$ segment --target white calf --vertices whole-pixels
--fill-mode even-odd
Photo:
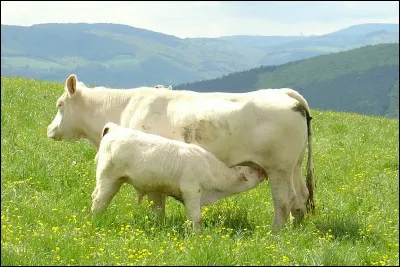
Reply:
[[[160,136],[122,127],[109,121],[103,129],[103,137],[96,158],[97,167],[96,172],[96,187],[92,195],[93,201],[92,212],[100,212],[104,210],[125,181],[130,184],[138,191],[139,197],[153,192],[157,192],[172,196],[184,203],[188,217],[192,222],[195,230],[200,232],[201,224],[201,206],[211,205],[218,200],[253,188],[266,178],[265,173],[246,166],[235,166],[230,168],[209,152],[199,146],[165,138]]]

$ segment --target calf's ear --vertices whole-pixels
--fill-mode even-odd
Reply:
[[[70,97],[71,97],[75,94],[76,90],[77,79],[76,75],[73,74],[69,76],[66,81],[66,85],[67,91]]]
[[[240,173],[240,179],[244,181],[248,181],[248,179],[247,179],[245,170],[241,170]]]
[[[109,131],[109,127],[107,126],[105,127],[104,127],[102,135],[103,138],[105,134],[106,135]]]

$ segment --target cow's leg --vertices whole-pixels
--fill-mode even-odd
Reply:
[[[98,213],[104,211],[112,199],[120,189],[122,184],[122,180],[117,177],[111,178],[103,173],[103,174],[99,176],[96,182],[96,187],[92,195],[93,198],[92,203],[91,211],[94,213]]]
[[[294,203],[296,194],[293,183],[293,168],[289,168],[285,169],[279,169],[271,170],[268,174],[270,182],[271,193],[273,199],[274,211],[273,228],[283,228],[289,215]]]
[[[188,218],[192,222],[194,231],[196,232],[200,232],[201,230],[201,222],[202,224],[201,215],[201,189],[199,188],[196,189],[192,188],[191,189],[185,190],[182,191],[182,196]]]
[[[152,192],[147,194],[148,200],[148,201],[153,202],[152,209],[159,215],[164,216],[165,214],[165,201],[166,197],[164,194],[157,192]]]
[[[301,170],[301,162],[299,162],[296,166],[294,170],[293,176],[293,180],[296,193],[296,195],[293,207],[291,211],[292,214],[294,218],[294,223],[297,224],[301,222],[306,212],[306,202],[308,198],[308,190],[306,186],[305,182],[302,177]]]

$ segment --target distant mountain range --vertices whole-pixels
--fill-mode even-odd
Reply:
[[[70,73],[75,73],[89,84],[119,87],[123,88],[157,84],[176,84],[216,78],[230,73],[261,66],[276,65],[324,54],[342,51],[373,44],[399,42],[399,24],[369,24],[357,25],[329,34],[318,36],[228,36],[217,38],[189,38],[183,39],[173,36],[123,25],[98,23],[94,24],[76,23],[78,24],[40,24],[29,27],[1,25],[1,76],[13,75],[46,80],[63,81]]]
[[[317,109],[352,112],[370,115],[393,117],[399,117],[399,43],[394,44],[386,44],[370,45],[355,49],[292,62],[277,66],[261,67],[231,74],[219,78],[174,86],[174,90],[181,90],[185,89],[203,92],[245,92],[262,88],[279,88],[288,87],[297,90],[306,98],[311,108]]]

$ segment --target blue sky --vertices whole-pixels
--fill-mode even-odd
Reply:
[[[215,37],[231,35],[278,35],[282,36],[293,35],[318,35],[328,33],[357,24],[370,23],[399,23],[399,1],[271,1],[191,1],[183,2],[165,1],[161,2],[147,1],[135,1],[125,2],[121,1],[71,2],[66,1],[54,2],[28,1],[1,1],[1,24],[29,26],[33,24],[46,23],[71,23],[82,22],[93,23],[102,22],[123,24],[176,36],[181,38],[192,37]]]

